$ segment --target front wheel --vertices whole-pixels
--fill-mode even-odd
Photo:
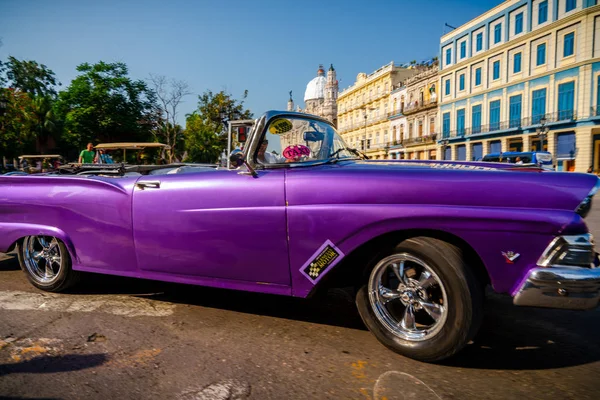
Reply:
[[[454,246],[440,240],[426,237],[418,237],[405,240],[389,252],[383,254],[372,268],[367,282],[358,291],[356,301],[359,312],[365,324],[381,343],[398,353],[417,360],[429,362],[439,361],[450,357],[462,349],[475,334],[479,327],[482,316],[482,289],[471,270],[465,264],[460,250]]]
[[[80,273],[72,270],[70,255],[64,243],[55,237],[49,236],[27,236],[19,244],[17,250],[21,268],[25,273],[29,281],[36,287],[43,290],[53,292],[60,292],[75,284],[79,279]]]

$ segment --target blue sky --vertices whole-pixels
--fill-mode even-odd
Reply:
[[[8,0],[0,0],[0,60],[12,55],[20,59],[31,59],[47,65],[65,86],[76,76],[75,66],[84,62],[126,62],[133,78],[146,80],[151,72],[188,82],[194,94],[187,97],[181,108],[180,120],[195,108],[198,95],[208,89],[215,91],[226,90],[239,99],[246,88],[250,91],[245,105],[257,116],[268,109],[285,109],[289,91],[293,90],[295,103],[304,106],[303,97],[306,83],[315,76],[319,63],[327,67],[332,63],[337,71],[341,89],[351,85],[359,72],[370,72],[391,61],[399,63],[424,60],[438,55],[440,35],[449,32],[444,23],[457,27],[500,3],[500,0],[340,1],[237,0],[233,1],[173,0],[168,1]]]

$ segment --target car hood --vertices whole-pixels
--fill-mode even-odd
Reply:
[[[475,162],[365,160],[363,161],[347,161],[326,165],[319,168],[293,169],[289,172],[299,178],[304,175],[309,186],[314,175],[310,171],[320,170],[327,176],[326,183],[328,189],[319,195],[319,201],[325,203],[342,204],[349,201],[355,204],[367,203],[437,205],[537,209],[550,209],[575,211],[600,181],[595,175],[589,174],[558,172],[549,172],[534,166],[522,166],[511,164]]]

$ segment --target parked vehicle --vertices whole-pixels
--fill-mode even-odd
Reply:
[[[482,161],[487,162],[501,162],[512,163],[531,164],[535,164],[547,169],[553,169],[553,158],[551,152],[515,152],[493,153],[488,154],[483,157]]]
[[[0,252],[16,248],[21,267],[32,284],[45,291],[62,291],[75,284],[83,271],[299,297],[307,297],[332,287],[354,287],[358,311],[369,330],[387,347],[410,358],[431,362],[452,357],[474,337],[482,321],[484,288],[489,284],[495,292],[512,296],[515,305],[572,309],[596,308],[600,297],[600,271],[592,237],[584,221],[600,183],[594,174],[546,172],[541,167],[494,163],[403,160],[370,160],[356,149],[350,148],[327,120],[302,113],[271,111],[261,116],[241,150],[230,155],[234,169],[207,168],[175,174],[170,166],[80,165],[61,169],[59,176],[0,177]],[[126,175],[134,168],[138,176]]]

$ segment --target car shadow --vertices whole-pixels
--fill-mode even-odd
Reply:
[[[72,354],[74,355],[56,356],[40,356],[27,360],[15,363],[4,364],[0,364],[0,376],[17,373],[21,374],[25,373],[40,374],[55,373],[77,371],[95,367],[104,364],[108,359],[107,354],[96,354],[80,355]]]
[[[93,279],[84,279],[81,284],[68,293],[73,294],[110,294],[129,295],[158,301],[232,311],[250,314],[267,316],[362,330],[366,329],[356,309],[352,295],[346,290],[334,289],[309,299],[303,299],[284,296],[240,291],[171,283],[93,274]]]
[[[499,370],[537,370],[561,368],[592,363],[600,360],[600,343],[597,338],[600,327],[599,311],[578,311],[543,309],[513,306],[511,298],[497,295],[490,295],[486,304],[485,316],[479,334],[461,353],[441,364],[447,366],[465,368]]]
[[[0,271],[5,271],[18,270],[20,269],[18,259],[16,253],[0,253]]]

